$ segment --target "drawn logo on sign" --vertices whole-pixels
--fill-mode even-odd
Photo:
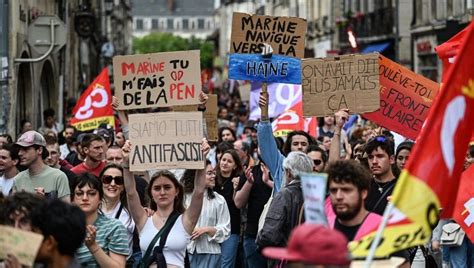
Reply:
[[[105,107],[108,103],[109,102],[108,97],[108,95],[105,89],[101,85],[97,84],[96,85],[90,95],[87,96],[85,100],[84,105],[79,108],[75,115],[76,119],[82,120],[90,118],[93,114],[93,108],[101,108]],[[97,95],[101,96],[99,100],[93,100],[93,97]]]

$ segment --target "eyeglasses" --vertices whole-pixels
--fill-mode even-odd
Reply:
[[[314,159],[316,160],[313,160],[315,166],[317,166],[321,164],[322,162],[322,160],[318,159]]]
[[[113,181],[118,185],[123,185],[124,183],[124,178],[121,176],[116,176],[114,177],[109,175],[106,175],[102,176],[102,182],[105,184],[109,184]]]

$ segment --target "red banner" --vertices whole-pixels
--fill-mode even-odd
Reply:
[[[110,89],[110,84],[109,80],[108,69],[104,68],[101,72],[85,91],[78,100],[73,110],[74,117],[69,122],[80,131],[86,131],[96,129],[100,124],[105,123],[114,127],[114,120],[112,104],[112,97]]]
[[[474,164],[471,164],[469,168],[463,172],[459,186],[458,194],[455,205],[453,219],[459,224],[469,237],[470,241],[474,241],[474,187],[472,187],[473,183],[474,175]]]
[[[317,117],[302,117],[302,101],[300,101],[283,113],[272,122],[273,132],[275,137],[285,137],[291,132],[297,130],[303,130],[312,136],[316,138],[318,133],[316,132],[317,126]]]
[[[415,141],[420,131],[427,116],[433,100],[438,93],[439,88],[438,84],[380,55],[379,60],[380,98],[380,107],[377,111],[363,114],[362,116],[404,136]]]
[[[441,218],[452,218],[460,181],[461,174],[464,168],[464,161],[470,137],[474,127],[474,73],[474,50],[470,47],[474,41],[474,22],[472,22],[454,64],[449,70],[445,85],[430,110],[425,126],[421,131],[420,136],[412,151],[408,162],[401,174],[394,189],[391,201],[394,207],[389,215],[388,224],[383,233],[383,237],[376,252],[376,256],[386,256],[400,250],[428,242],[432,231],[437,226],[439,208],[443,208]],[[375,230],[353,245],[351,253],[355,256],[366,255],[375,234]]]

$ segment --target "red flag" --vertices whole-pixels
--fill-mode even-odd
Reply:
[[[439,58],[442,60],[443,66],[442,82],[444,83],[447,78],[447,73],[459,52],[464,38],[466,34],[468,27],[467,27],[458,33],[447,41],[440,45],[435,48],[436,53],[437,53]]]
[[[474,241],[474,187],[472,187],[474,180],[474,164],[471,164],[469,168],[463,172],[459,186],[458,196],[457,197],[453,217],[456,222],[461,225],[462,228],[466,233],[471,241]]]
[[[109,80],[108,69],[104,68],[96,78],[83,93],[77,102],[73,110],[74,117],[70,121],[71,124],[81,131],[96,129],[100,124],[105,123],[114,127],[114,120],[112,104],[112,97],[110,89],[110,84]]]
[[[276,118],[272,123],[273,130],[274,136],[279,137],[287,136],[291,132],[295,130],[305,130],[305,121],[302,115],[303,114],[302,109],[302,102],[301,100]]]
[[[471,22],[460,51],[453,66],[449,69],[445,85],[435,100],[427,118],[426,124],[422,131],[405,168],[399,178],[392,196],[392,201],[394,206],[377,252],[375,256],[386,256],[396,251],[425,243],[429,240],[431,232],[436,227],[438,210],[442,207],[442,218],[452,218],[455,201],[458,192],[461,173],[463,169],[465,155],[474,125],[474,71],[474,50],[470,47],[474,42],[474,22]],[[375,233],[374,231],[352,246],[352,255],[358,256],[366,254]]]

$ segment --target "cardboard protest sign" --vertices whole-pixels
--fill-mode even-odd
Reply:
[[[335,57],[319,59],[302,59],[302,66],[303,111],[304,116],[319,116],[332,115],[337,111],[344,108],[350,109],[351,112],[356,113],[371,112],[377,110],[380,105],[379,96],[378,53],[361,55],[347,55]]]
[[[208,100],[206,104],[206,109],[204,112],[204,117],[206,121],[207,130],[207,134],[206,138],[210,141],[217,141],[218,139],[217,117],[218,109],[218,103],[216,94],[208,94]],[[173,111],[179,112],[183,112],[198,111],[198,105],[189,105],[187,106],[177,106],[173,107]]]
[[[273,47],[273,53],[292,57],[303,58],[305,47],[305,37],[307,26],[306,20],[294,17],[278,17],[258,15],[251,15],[243,13],[233,12],[230,53],[242,53],[261,54],[265,42]]]
[[[119,101],[119,109],[123,110],[128,109],[159,107],[166,107],[178,105],[199,104],[199,93],[201,92],[200,61],[200,50],[193,50],[191,51],[168,52],[162,53],[145,54],[122,56],[115,56],[113,59],[115,94]]]
[[[229,78],[237,80],[250,80],[264,82],[277,82],[293,84],[301,84],[301,67],[300,60],[296,58],[278,55],[272,55],[272,57],[266,58],[258,54],[244,54],[234,53],[229,56]]]
[[[132,144],[132,149],[130,153],[130,167],[131,171],[142,171],[150,169],[173,169],[177,168],[190,169],[200,169],[204,168],[204,158],[201,151],[201,143],[204,136],[203,129],[203,116],[202,112],[162,112],[160,113],[136,114],[129,115],[129,137]]]
[[[416,139],[427,116],[433,101],[439,90],[439,84],[433,81],[415,73],[408,69],[380,55],[379,65],[380,89],[380,109],[374,112],[362,114],[362,116],[381,125],[386,128],[414,140]]]
[[[21,264],[27,266],[33,266],[35,258],[43,240],[43,236],[40,234],[24,231],[17,228],[6,226],[0,225],[0,259],[6,259],[8,254],[16,256]]]
[[[327,174],[323,173],[305,173],[300,175],[304,200],[305,215],[305,219],[306,223],[328,225],[325,210],[324,210],[326,190],[327,180]]]

